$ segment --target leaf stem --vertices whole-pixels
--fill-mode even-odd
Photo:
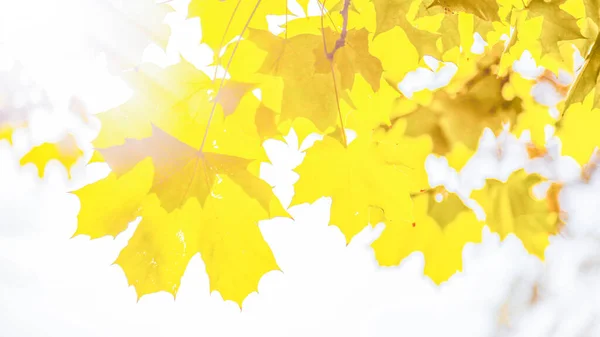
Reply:
[[[225,73],[220,82],[218,87],[216,96],[208,119],[207,124],[200,147],[198,151],[201,153],[203,149],[207,139],[208,133],[217,105],[219,101],[219,97],[220,93],[225,81],[225,76],[229,69],[236,52],[239,46],[241,39],[248,27],[250,22],[259,6],[262,0],[257,0],[257,2],[244,26],[237,40],[231,55],[225,68]]]
[[[217,64],[216,62],[213,78],[212,80],[214,84],[215,79],[216,80],[218,68],[221,64],[221,59],[220,53],[224,43],[225,43],[224,39],[228,32],[232,22],[236,14],[238,9],[241,2],[241,0],[238,0],[234,9],[231,15],[227,24],[219,45],[219,53],[217,56]]]

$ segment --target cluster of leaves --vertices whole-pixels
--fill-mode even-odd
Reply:
[[[592,127],[600,124],[600,100],[595,96],[600,72],[600,53],[596,51],[600,17],[598,0],[366,0],[316,1],[321,15],[290,16],[287,0],[191,0],[188,17],[200,17],[202,40],[214,53],[215,72],[207,75],[185,61],[165,68],[143,63],[135,71],[122,74],[135,93],[127,103],[99,115],[102,125],[92,161],[105,161],[113,171],[108,177],[74,192],[81,201],[77,233],[96,238],[120,233],[139,216],[142,221],[116,261],[140,296],[162,290],[175,294],[190,258],[199,251],[207,267],[211,289],[240,304],[249,293],[256,290],[262,274],[279,268],[257,225],[261,220],[288,215],[266,182],[258,177],[260,162],[268,161],[261,143],[267,139],[280,139],[293,128],[300,140],[315,132],[323,137],[307,150],[303,163],[296,170],[299,176],[292,205],[315,201],[322,197],[332,197],[330,224],[338,226],[348,241],[369,224],[386,223],[382,234],[372,245],[380,265],[396,265],[413,251],[422,251],[426,262],[425,273],[439,284],[461,269],[462,247],[468,242],[479,242],[484,224],[504,236],[514,232],[530,252],[542,258],[550,236],[559,232],[561,225],[557,195],[561,184],[553,184],[544,199],[534,198],[531,189],[545,178],[518,170],[505,182],[489,179],[484,187],[469,196],[485,209],[486,221],[480,220],[458,195],[429,184],[424,160],[431,155],[446,157],[451,166],[459,171],[472,155],[485,128],[497,134],[506,129],[518,135],[527,130],[531,133],[531,155],[544,156],[546,143],[545,126],[554,125],[563,144],[563,152],[584,165],[595,160],[594,152],[600,141]],[[560,70],[572,73],[575,49],[587,59],[559,108],[564,113],[555,119],[548,108],[534,100],[531,89],[537,82],[514,71],[511,66],[526,50],[553,75]],[[458,66],[449,84],[434,91],[423,90],[408,98],[397,87],[408,72],[427,65],[426,56]],[[269,31],[268,17],[285,16],[285,23]],[[483,52],[471,49],[478,38],[486,42]],[[309,0],[297,2],[308,12]],[[218,77],[218,68],[227,76]]]

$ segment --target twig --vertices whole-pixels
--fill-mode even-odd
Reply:
[[[343,19],[342,30],[340,34],[340,37],[336,40],[334,48],[330,53],[326,53],[329,60],[333,60],[334,55],[337,50],[345,46],[346,42],[347,33],[348,17],[348,13],[350,2],[352,0],[344,0],[344,4],[342,9],[340,13]]]
[[[203,137],[202,142],[199,148],[198,152],[202,153],[208,134],[211,123],[219,100],[219,96],[224,84],[225,80],[225,75],[221,79],[213,105],[208,119],[206,128]],[[262,0],[257,0],[257,2],[251,13],[240,34],[232,51],[232,53],[225,68],[225,74],[229,71],[230,66],[237,50],[243,35],[249,26],[250,22],[259,6]]]

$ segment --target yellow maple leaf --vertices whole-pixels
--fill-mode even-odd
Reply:
[[[578,40],[584,38],[577,23],[577,19],[573,16],[559,7],[561,5],[561,1],[532,0],[522,11],[522,13],[517,20],[517,25],[516,29],[518,33],[517,39],[523,41],[530,47],[540,48],[539,60],[546,55],[559,60],[563,57],[559,49],[559,44],[568,41]],[[536,56],[535,50],[532,54]]]
[[[302,164],[295,170],[301,177],[295,185],[295,193],[291,205],[313,202],[323,196],[332,198],[331,214],[330,223],[339,227],[348,242],[369,223],[370,211],[379,209],[383,211],[385,218],[402,223],[412,223],[412,202],[410,198],[408,186],[410,175],[403,167],[389,163],[375,151],[375,145],[370,142],[370,136],[360,136],[345,147],[337,140],[327,135],[322,140],[315,143],[311,148],[306,151],[306,156]]]
[[[425,274],[438,284],[445,281],[455,273],[462,270],[462,251],[465,244],[471,242],[476,243],[481,241],[483,222],[478,220],[473,212],[454,194],[448,193],[443,190],[437,189],[419,195],[413,198],[414,204],[415,222],[411,224],[399,224],[391,222],[386,222],[386,227],[382,234],[372,245],[377,259],[381,265],[388,266],[398,265],[403,259],[415,251],[421,251],[425,259]]]
[[[413,0],[374,0],[373,2],[375,9],[377,26],[376,31],[376,35],[387,31],[398,25],[408,24],[407,15]]]
[[[243,190],[226,178],[222,181],[214,190],[214,194],[207,198],[205,205],[201,207],[197,200],[190,199],[180,208],[169,213],[159,206],[160,201],[153,195],[145,199],[139,213],[142,219],[128,245],[122,250],[115,263],[122,267],[130,284],[135,286],[138,297],[159,291],[166,291],[175,295],[178,290],[181,278],[192,256],[199,252],[205,263],[210,282],[210,291],[217,290],[225,300],[232,300],[240,305],[248,294],[257,290],[259,280],[266,272],[279,269],[270,249],[260,233],[257,222],[268,216],[259,204],[250,200]],[[236,208],[236,212],[231,212],[232,208]]]
[[[600,122],[600,110],[595,107],[596,96],[590,93],[583,102],[570,105],[564,116],[558,123],[556,135],[560,138],[562,145],[562,154],[572,157],[581,165],[588,163],[592,158],[593,154],[600,145],[600,135],[596,130]]]
[[[543,259],[545,249],[549,243],[549,236],[557,233],[560,228],[555,202],[549,202],[544,199],[538,199],[533,195],[532,188],[543,181],[542,176],[535,174],[527,174],[523,169],[515,172],[504,182],[493,179],[488,179],[484,188],[473,192],[471,197],[482,206],[486,214],[486,224],[503,239],[509,234],[513,233],[522,241],[526,249],[531,253]],[[557,197],[554,193],[551,197]]]
[[[267,32],[251,30],[248,39],[264,50],[269,52],[259,71],[282,79],[281,93],[273,91],[262,91],[263,100],[273,95],[281,96],[280,105],[274,109],[280,112],[280,123],[303,117],[312,121],[318,129],[324,132],[337,125],[340,113],[338,105],[339,100],[348,100],[346,90],[351,90],[358,73],[369,83],[374,91],[379,90],[382,71],[381,63],[368,52],[368,32],[364,30],[349,30],[346,37],[348,43],[336,50],[334,46],[340,34],[325,28],[323,35],[309,34],[296,35],[286,39]],[[333,55],[327,55],[334,51]]]
[[[141,215],[142,219],[132,237],[115,262],[122,267],[130,284],[135,287],[138,297],[159,291],[165,291],[176,294],[183,274],[191,257],[200,251],[210,279],[211,290],[218,290],[225,299],[234,301],[240,305],[249,292],[256,291],[260,276],[269,271],[278,269],[276,262],[257,225],[258,221],[270,217],[259,201],[249,197],[245,190],[226,176],[221,177],[222,181],[215,185],[202,207],[197,199],[188,199],[183,206],[168,212],[160,206],[161,202],[156,194],[148,194],[151,188],[154,170],[151,157],[142,161],[118,179],[116,173],[112,173],[106,178],[74,192],[80,198],[81,207],[78,217],[78,228],[75,235],[89,235],[92,239],[108,235],[115,236],[126,229],[129,222]],[[231,212],[232,207],[239,211]]]
[[[250,92],[254,83],[231,81],[224,85],[215,85],[203,74],[186,62],[162,69],[147,64],[127,79],[134,85],[134,94],[128,102],[99,116],[103,125],[95,144],[99,159],[105,161],[113,171],[109,177],[75,192],[80,197],[81,205],[78,233],[97,237],[116,234],[124,229],[129,222],[141,215],[142,220],[129,245],[122,252],[116,263],[122,266],[130,283],[136,287],[138,296],[162,290],[175,294],[182,274],[191,256],[199,251],[205,262],[213,290],[218,290],[224,298],[233,300],[240,304],[248,294],[256,289],[260,277],[266,272],[278,268],[257,227],[258,221],[276,216],[288,216],[268,184],[258,177],[260,161],[264,158],[264,150],[261,146],[262,139],[256,127],[257,111],[261,110],[261,102]],[[108,193],[124,195],[116,202],[102,202]],[[242,212],[230,212],[233,207]]]
[[[599,79],[600,73],[600,33],[586,58],[584,65],[568,93],[564,106],[563,111],[567,111],[572,104],[584,101],[584,100],[590,93],[593,97],[593,103],[592,107],[596,108],[600,108],[600,83]]]
[[[73,136],[69,134],[59,141],[55,143],[45,143],[34,148],[23,157],[20,159],[20,165],[33,164],[37,167],[39,176],[44,177],[46,165],[51,161],[55,160],[59,161],[67,170],[69,177],[71,168],[83,155],[83,151],[78,146]]]

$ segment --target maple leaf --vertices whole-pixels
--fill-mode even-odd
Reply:
[[[462,251],[465,244],[471,242],[480,242],[484,222],[478,220],[473,212],[463,204],[457,195],[435,188],[427,193],[423,193],[413,198],[414,204],[415,221],[412,225],[396,224],[392,222],[386,222],[386,227],[382,234],[372,245],[377,259],[381,265],[388,266],[398,265],[402,260],[414,251],[421,251],[425,258],[425,274],[438,284],[446,280],[455,273],[462,270]],[[437,196],[442,200],[436,200]]]
[[[408,190],[410,175],[401,167],[387,163],[375,150],[375,145],[370,142],[370,137],[360,136],[345,147],[337,140],[326,135],[323,140],[319,141],[306,151],[306,157],[300,166],[294,170],[301,176],[295,186],[295,193],[291,205],[313,202],[323,196],[332,198],[331,214],[330,223],[339,227],[348,242],[369,223],[370,213],[378,209],[382,210],[386,219],[393,220],[399,223],[412,223],[412,203]]]
[[[125,229],[127,223],[141,215],[142,220],[128,246],[124,248],[116,262],[122,267],[130,283],[135,286],[138,296],[162,290],[175,294],[182,274],[189,259],[198,251],[205,262],[211,283],[211,290],[218,290],[225,300],[235,300],[239,305],[250,292],[255,291],[260,277],[267,271],[277,269],[276,263],[257,226],[258,221],[275,216],[288,216],[266,183],[245,170],[246,160],[209,153],[200,153],[161,134],[146,139],[132,141],[121,146],[101,151],[104,157],[115,170],[109,177],[75,192],[80,198],[81,205],[77,233],[97,237],[116,234]],[[109,201],[105,199],[114,195],[122,196]],[[240,212],[230,212],[234,208]]]
[[[83,156],[83,151],[78,146],[73,136],[69,134],[56,143],[45,143],[35,147],[23,157],[21,159],[19,164],[24,165],[31,163],[37,167],[39,177],[44,177],[46,165],[53,160],[59,161],[67,170],[69,178],[71,177],[70,170],[73,165]]]
[[[260,277],[267,271],[277,269],[276,263],[257,226],[258,221],[277,216],[288,216],[268,184],[258,177],[259,163],[264,157],[261,139],[254,124],[261,106],[260,101],[249,92],[254,84],[234,81],[218,87],[205,75],[186,62],[162,69],[146,64],[128,78],[135,88],[132,98],[121,106],[99,115],[103,125],[95,144],[98,155],[113,170],[109,177],[75,192],[81,199],[78,234],[87,234],[93,237],[116,234],[139,215],[143,218],[130,243],[121,253],[117,261],[140,296],[162,290],[175,294],[182,274],[191,256],[200,251],[211,282],[211,290],[219,290],[223,297],[241,303],[248,294],[256,289]],[[117,202],[102,202],[104,195],[123,193],[128,198]],[[97,225],[99,220],[113,223]],[[234,207],[242,212],[230,212]],[[97,216],[98,213],[115,215]]]
[[[543,259],[545,249],[549,242],[549,236],[557,233],[560,227],[555,202],[549,202],[543,199],[537,199],[532,193],[532,188],[543,181],[542,176],[535,174],[528,174],[522,169],[511,174],[507,181],[503,182],[495,179],[488,179],[484,188],[473,192],[471,197],[482,206],[486,214],[486,223],[492,231],[498,233],[503,240],[508,234],[514,233],[521,240],[528,251]],[[552,193],[552,197],[556,197],[556,193]]]
[[[149,138],[127,140],[124,145],[99,150],[106,162],[117,175],[121,175],[129,171],[145,158],[151,157],[155,169],[153,185],[148,193],[155,193],[161,202],[161,206],[170,212],[185,204],[189,198],[197,198],[202,206],[220,176],[225,175],[237,183],[251,196],[259,201],[268,212],[271,208],[271,201],[275,202],[273,207],[280,207],[278,201],[270,200],[274,197],[269,185],[248,171],[251,161],[247,159],[219,154],[199,151],[175,138],[157,127],[153,127],[153,133]]]
[[[265,273],[279,268],[269,247],[262,237],[257,223],[268,215],[257,202],[252,202],[242,190],[225,178],[214,190],[215,196],[208,197],[202,209],[196,200],[191,199],[181,208],[169,213],[159,206],[156,198],[151,197],[145,200],[140,213],[142,219],[128,245],[123,249],[115,262],[123,268],[130,284],[136,287],[138,297],[159,291],[165,291],[176,294],[183,274],[191,257],[199,252],[205,263],[211,291],[217,290],[225,300],[232,300],[240,305],[248,294],[257,290],[259,280]]]
[[[532,0],[526,8],[527,9],[529,18],[542,17],[543,21],[540,38],[542,42],[542,49],[544,53],[558,52],[557,49],[558,42],[579,39],[583,38],[576,22],[576,18],[562,10],[558,6],[559,2],[549,2],[541,0]]]
[[[593,97],[593,108],[600,108],[600,60],[600,35],[599,33],[592,48],[586,57],[584,65],[568,93],[564,106],[563,111],[567,111],[570,106],[575,103],[582,102],[590,92]]]
[[[282,78],[282,93],[263,91],[263,100],[273,95],[280,95],[279,117],[280,123],[302,117],[311,120],[321,132],[337,125],[340,113],[338,105],[339,100],[348,100],[346,90],[351,89],[356,77],[359,73],[371,86],[374,91],[379,90],[382,71],[381,63],[368,52],[368,32],[364,30],[350,30],[347,34],[347,44],[337,49],[330,60],[324,49],[324,41],[330,44],[329,51],[335,50],[333,46],[340,34],[325,28],[323,35],[307,34],[296,35],[286,39],[267,32],[251,30],[248,40],[253,42],[260,48],[269,52],[261,67],[259,72]]]
[[[562,57],[559,47],[559,43],[576,40],[584,38],[577,24],[577,19],[573,16],[559,7],[563,1],[555,1],[533,0],[522,10],[525,16],[520,16],[517,20],[517,39],[532,47],[539,45],[541,48],[541,58],[545,55],[549,55],[560,60]]]
[[[121,252],[116,261],[123,269],[130,284],[135,286],[138,297],[158,291],[165,291],[176,294],[183,274],[191,257],[199,252],[204,260],[209,277],[211,290],[218,290],[225,300],[232,300],[240,304],[249,293],[256,290],[260,277],[266,272],[279,269],[270,250],[262,237],[257,222],[270,216],[258,201],[253,199],[236,183],[223,175],[220,182],[216,184],[202,206],[196,198],[189,198],[183,206],[169,212],[160,206],[161,202],[156,194],[149,194],[152,187],[154,168],[151,158],[146,158],[120,177],[114,171],[106,178],[74,192],[80,199],[81,207],[78,217],[78,227],[75,235],[89,235],[92,239],[108,235],[115,236],[126,229],[129,222],[141,215],[142,219],[129,243]],[[239,212],[230,212],[233,207]]]
[[[557,130],[556,135],[561,139],[562,145],[562,154],[569,156],[576,160],[580,165],[584,165],[591,160],[595,151],[600,145],[600,136],[596,131],[598,123],[600,123],[600,111],[595,107],[596,97],[594,94],[589,94],[583,102],[571,104],[557,125]]]

